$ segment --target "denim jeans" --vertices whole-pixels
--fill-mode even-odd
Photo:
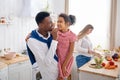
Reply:
[[[82,55],[78,55],[77,57],[76,55],[76,60],[77,68],[81,67],[82,66],[86,63],[91,60],[91,57],[89,57]]]

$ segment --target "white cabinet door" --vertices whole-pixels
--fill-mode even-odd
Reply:
[[[26,68],[23,67],[21,71],[20,72],[20,80],[32,80],[32,70],[31,69],[33,68],[29,67],[27,67],[31,65],[26,65]]]
[[[97,74],[89,72],[80,71],[79,74],[79,80],[116,80],[116,78],[111,77]]]
[[[31,65],[29,61],[23,61],[25,62],[21,62],[9,65],[8,71],[9,77],[8,75],[9,80],[32,80],[32,70]]]
[[[0,80],[8,80],[8,68],[6,67],[2,69],[0,69]]]
[[[16,71],[14,70],[8,73],[8,80],[20,80],[19,77],[19,71]]]

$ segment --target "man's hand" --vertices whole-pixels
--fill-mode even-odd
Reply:
[[[51,31],[52,37],[53,35],[53,40],[57,40],[57,34],[58,30],[59,29],[55,28]]]
[[[29,38],[31,33],[28,33],[28,34],[25,39],[26,43]]]

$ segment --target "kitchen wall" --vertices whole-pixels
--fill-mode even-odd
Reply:
[[[53,0],[53,7],[54,7],[53,11],[57,14],[65,12],[65,0]]]
[[[34,20],[34,17],[32,16],[28,16],[22,15],[22,14],[24,10],[26,8],[22,6],[24,6],[24,2],[25,0],[0,0],[0,17],[5,17],[7,22],[9,23],[7,24],[0,24],[0,50],[5,48],[9,48],[12,50],[10,51],[21,52],[26,49],[26,45],[25,40],[26,35],[33,29],[37,28],[37,26]],[[53,12],[56,14],[60,14],[58,13],[64,12],[64,0],[51,0],[51,1],[53,5]],[[33,1],[31,0],[26,0],[28,1]]]
[[[36,24],[34,20],[34,17],[30,16],[28,17],[27,15],[26,17],[22,15],[21,17],[21,15],[23,11],[24,7],[23,6],[23,1],[27,1],[26,0],[0,0],[1,1],[0,6],[0,17],[4,16],[5,17],[7,18],[10,23],[11,24],[0,24],[0,50],[6,48],[11,48],[12,51],[21,52],[25,49],[26,49],[25,38],[28,33],[33,29],[36,28]],[[62,13],[60,12],[65,12],[64,7],[65,7],[64,4],[65,4],[64,0],[51,0],[53,4],[52,7],[53,5],[53,12],[57,14]],[[120,37],[118,35],[120,34],[119,29],[120,31],[120,21],[119,23],[120,19],[120,0],[117,0],[117,23],[116,28],[117,26],[116,31],[116,41],[115,45],[118,46],[120,46]],[[29,0],[28,1],[32,1],[30,0]]]

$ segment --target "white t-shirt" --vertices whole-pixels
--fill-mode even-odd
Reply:
[[[83,38],[78,40],[78,41],[75,42],[75,50],[74,48],[75,52],[76,53],[81,54],[89,57],[92,56],[88,53],[88,49],[92,49],[92,44],[88,36],[87,36],[83,37]]]

